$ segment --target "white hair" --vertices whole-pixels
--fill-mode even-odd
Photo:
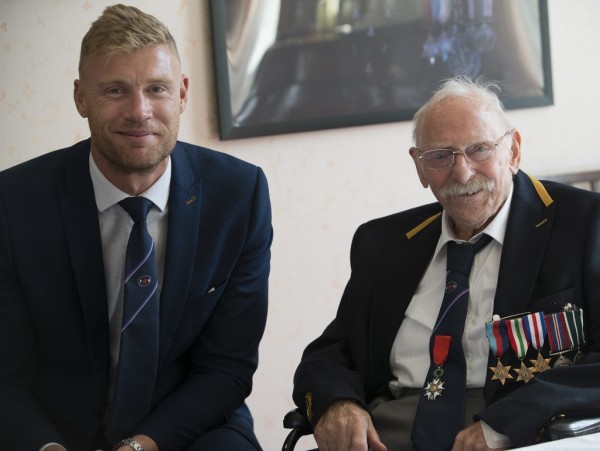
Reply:
[[[498,83],[480,78],[473,80],[465,76],[459,76],[443,80],[432,96],[415,114],[413,118],[413,141],[418,148],[421,140],[421,136],[424,120],[428,112],[445,99],[452,98],[465,98],[478,99],[497,112],[499,116],[505,123],[508,129],[510,125],[506,117],[504,107],[498,95],[500,91],[500,87]]]

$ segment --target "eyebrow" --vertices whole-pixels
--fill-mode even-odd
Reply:
[[[96,85],[100,88],[105,88],[110,86],[115,85],[131,86],[131,83],[122,79],[114,79],[106,81],[101,82]],[[143,83],[145,85],[153,85],[157,84],[168,85],[174,85],[177,84],[172,81],[174,80],[169,80],[166,78],[155,78]]]
[[[431,150],[458,150],[458,148],[451,145],[441,145],[439,146],[435,146],[427,149],[421,150],[423,152]],[[493,143],[495,141],[491,140],[488,140],[484,139],[482,140],[478,140],[466,145],[461,149],[465,149],[474,145],[480,144],[482,143],[489,142]]]

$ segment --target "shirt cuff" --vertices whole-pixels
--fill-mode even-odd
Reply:
[[[57,443],[52,442],[43,446],[39,451],[43,451],[47,449],[49,447],[53,445],[58,446],[59,446],[65,451],[66,451],[66,448],[65,448],[61,445]]]
[[[480,420],[480,422],[486,443],[488,447],[493,449],[498,448],[508,448],[512,446],[512,442],[509,437],[494,430],[485,422]]]

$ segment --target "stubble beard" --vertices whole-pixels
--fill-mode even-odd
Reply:
[[[158,130],[161,139],[154,145],[150,147],[145,146],[133,147],[120,144],[111,138],[108,131],[96,130],[90,125],[93,146],[102,157],[114,170],[126,175],[135,174],[145,174],[151,172],[172,153],[176,143],[179,124],[174,125],[173,130],[169,129]]]

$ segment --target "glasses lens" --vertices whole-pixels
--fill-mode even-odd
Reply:
[[[421,157],[426,167],[433,169],[439,169],[446,168],[451,166],[453,162],[453,152],[448,149],[435,149],[424,152]]]
[[[480,142],[482,143],[477,143],[470,146],[465,149],[465,153],[469,160],[476,162],[481,162],[485,161],[491,157],[495,149],[495,144],[492,142]]]

